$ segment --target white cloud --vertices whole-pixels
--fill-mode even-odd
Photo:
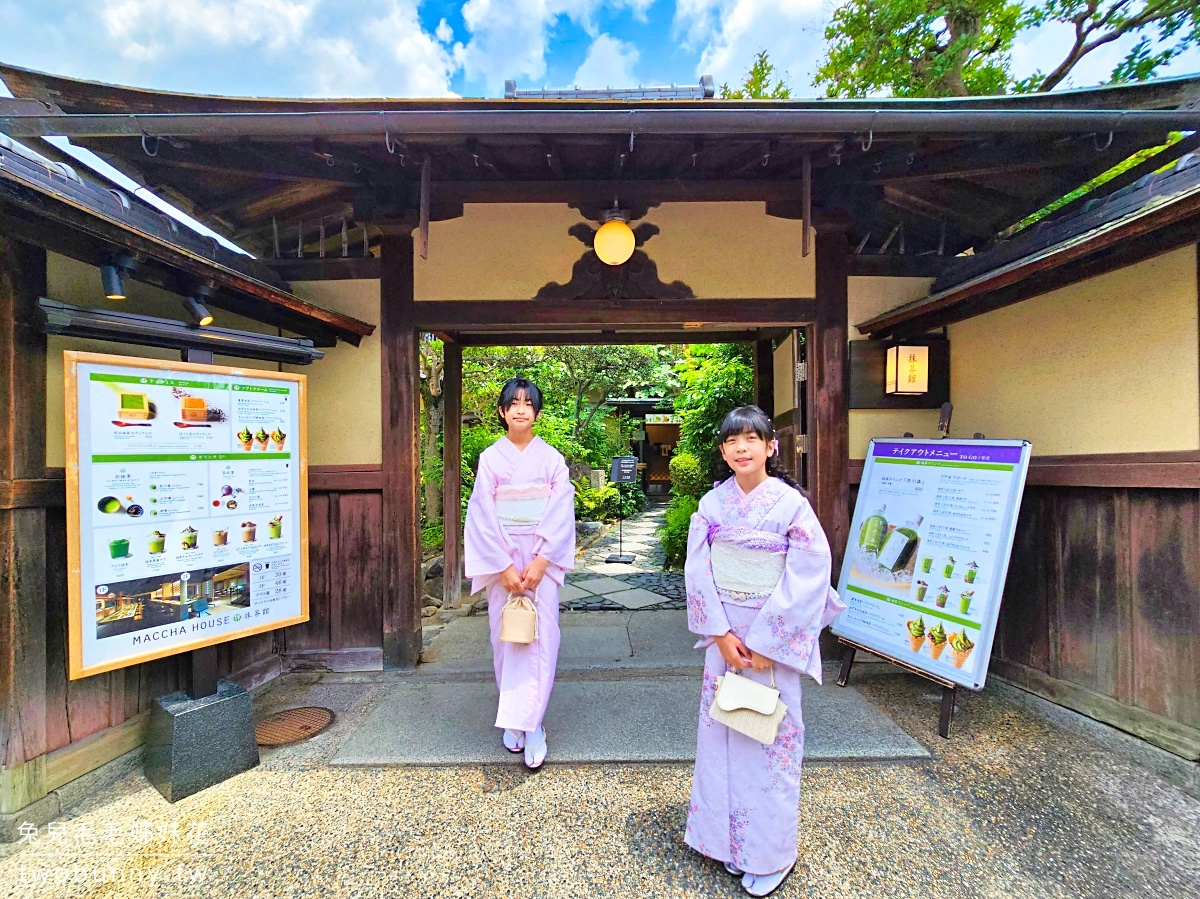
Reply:
[[[589,47],[585,59],[574,75],[573,84],[580,87],[598,89],[608,87],[618,88],[633,87],[638,83],[633,71],[640,55],[636,45],[616,39],[607,34],[600,34]]]
[[[786,78],[796,96],[810,95],[812,75],[824,51],[824,28],[826,13],[822,0],[678,0],[673,25],[674,32],[688,49],[701,49],[700,61],[696,68],[696,75],[711,74],[717,83],[740,84],[759,50],[766,50],[778,76]]]
[[[442,18],[434,32],[439,41],[449,44],[453,38],[453,30],[446,19]]]
[[[505,79],[523,77],[536,81],[544,76],[547,70],[546,59],[552,29],[561,18],[571,21],[595,39],[599,34],[594,20],[597,12],[629,9],[640,19],[655,0],[467,0],[462,9],[464,23],[471,36],[466,42],[454,45],[455,60],[461,65],[468,80],[484,85],[490,91],[497,92]]]
[[[171,0],[106,0],[99,15],[122,56],[137,61],[152,60],[167,54],[174,43],[203,41],[222,46],[260,44],[275,50],[295,41],[302,35],[316,4],[315,0]]]

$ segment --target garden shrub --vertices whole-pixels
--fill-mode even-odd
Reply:
[[[698,500],[691,496],[675,496],[666,509],[664,526],[657,530],[666,556],[666,565],[669,567],[682,565],[686,559],[688,538],[691,516],[698,508]]]
[[[575,513],[578,520],[611,521],[617,519],[620,513],[621,495],[616,486],[610,483],[599,489],[593,488],[587,479],[575,480]]]
[[[676,452],[672,457],[669,464],[670,474],[672,482],[672,493],[677,496],[687,496],[699,499],[708,490],[709,484],[705,468],[696,456],[687,452]]]

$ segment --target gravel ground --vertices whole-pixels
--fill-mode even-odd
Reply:
[[[533,775],[517,767],[331,769],[326,764],[343,737],[387,693],[387,684],[368,677],[293,675],[271,684],[255,702],[259,714],[299,704],[325,704],[341,715],[332,729],[302,744],[264,751],[261,767],[171,806],[135,770],[97,787],[85,803],[34,842],[0,849],[0,893],[7,896],[318,897],[334,896],[541,897],[733,897],[743,895],[735,880],[682,844],[691,767],[675,765],[549,767]],[[994,693],[963,697],[950,742],[935,737],[938,692],[917,678],[861,665],[855,685],[934,753],[930,764],[809,766],[802,792],[799,866],[776,896],[997,897],[1200,897],[1200,802],[1083,734],[1063,729]]]

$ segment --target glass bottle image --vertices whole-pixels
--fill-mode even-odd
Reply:
[[[887,528],[887,520],[885,516],[886,505],[881,505],[879,509],[866,519],[860,528],[859,545],[862,549],[872,553],[878,553],[882,545]]]
[[[894,573],[903,570],[912,558],[919,545],[919,536],[917,531],[923,520],[922,516],[918,516],[913,520],[908,521],[903,527],[896,527],[887,537],[878,555],[878,561],[880,566]]]

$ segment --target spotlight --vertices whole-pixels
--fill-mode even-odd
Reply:
[[[213,317],[205,307],[193,297],[184,297],[183,304],[197,327],[204,327],[213,323]]]
[[[121,271],[114,265],[104,265],[100,267],[103,290],[106,298],[110,300],[122,300],[126,298]]]
[[[107,263],[100,266],[102,285],[106,298],[110,300],[124,300],[126,296],[123,280],[130,275],[137,269],[139,261],[136,257],[123,254],[113,254],[108,257]]]

